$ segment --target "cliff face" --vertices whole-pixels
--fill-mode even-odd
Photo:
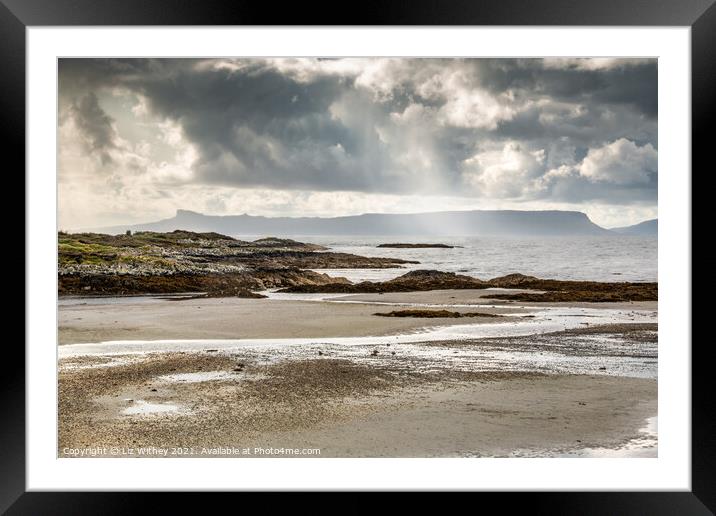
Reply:
[[[178,210],[175,217],[155,222],[131,226],[104,228],[104,232],[121,233],[127,230],[140,231],[172,231],[176,229],[187,229],[193,231],[213,231],[233,235],[277,235],[281,236],[304,235],[395,235],[416,236],[420,235],[479,236],[553,236],[608,235],[609,231],[595,224],[583,212],[567,211],[517,211],[511,210],[489,211],[460,211],[408,214],[367,214],[354,216],[327,218],[305,217],[294,218],[286,217],[269,218],[246,215],[230,216],[210,216],[185,210]]]

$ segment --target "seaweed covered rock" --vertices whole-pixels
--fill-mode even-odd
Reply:
[[[490,286],[502,288],[520,288],[525,284],[532,281],[539,281],[539,279],[533,276],[529,276],[518,273],[515,273],[491,279],[489,282]]]
[[[300,285],[284,289],[280,292],[309,293],[379,293],[420,291],[454,289],[483,289],[489,287],[485,282],[476,278],[449,272],[444,272],[433,270],[415,270],[393,279],[383,282],[363,282],[355,284],[341,283],[327,283],[320,285]]]
[[[420,249],[427,248],[450,249],[457,247],[455,246],[439,243],[385,243],[383,244],[379,244],[376,248],[397,248],[401,249],[405,248],[412,249],[410,248]]]
[[[493,318],[497,317],[501,317],[500,315],[480,312],[459,312],[444,310],[409,309],[408,309],[404,310],[397,310],[389,312],[384,312],[374,313],[375,316],[388,317],[432,318],[454,318],[477,317]]]
[[[658,300],[658,284],[642,282],[611,282],[569,281],[549,279],[541,279],[520,274],[512,274],[488,280],[487,284],[492,287],[510,288],[543,291],[536,292],[498,293],[485,296],[492,299],[534,302],[602,302],[654,301]]]
[[[217,233],[205,233],[177,230],[169,233],[140,232],[111,235],[95,233],[58,233],[58,291],[60,295],[131,295],[135,294],[202,293],[213,296],[233,296],[237,293],[302,285],[316,285],[326,283],[348,283],[347,279],[331,277],[308,269],[343,268],[374,268],[397,267],[406,262],[400,259],[363,257],[346,253],[333,253],[318,245],[304,243],[289,239],[265,238],[250,242]]]

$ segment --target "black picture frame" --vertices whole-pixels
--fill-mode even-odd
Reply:
[[[0,108],[5,163],[12,163],[6,174],[25,168],[25,29],[32,26],[133,25],[417,25],[691,26],[692,69],[692,170],[706,168],[710,147],[707,128],[716,106],[716,0],[484,0],[480,1],[414,0],[410,2],[381,2],[366,0],[358,8],[342,10],[333,5],[294,3],[277,6],[267,3],[238,1],[123,0],[0,0]],[[628,514],[712,514],[716,509],[716,479],[714,475],[716,460],[716,426],[714,422],[709,353],[710,338],[692,345],[692,490],[688,492],[559,493],[481,494],[485,498],[510,497],[510,505],[525,503],[533,513]],[[8,352],[6,365],[0,377],[3,413],[0,425],[0,511],[9,514],[92,514],[131,513],[146,507],[146,500],[135,493],[93,493],[25,492],[25,357],[18,345]],[[189,510],[197,498],[174,493],[172,497]],[[423,505],[422,496],[414,496],[411,503]],[[355,508],[369,508],[355,501]],[[692,343],[684,341],[685,350]],[[24,182],[17,187],[24,190]]]

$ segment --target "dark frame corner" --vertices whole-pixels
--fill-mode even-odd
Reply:
[[[707,135],[716,106],[716,0],[554,0],[484,0],[479,2],[467,0],[416,0],[409,3],[368,1],[349,18],[340,16],[337,10],[297,3],[275,8],[267,3],[222,1],[186,2],[176,0],[0,0],[0,57],[1,69],[0,108],[6,155],[13,158],[14,169],[25,171],[25,30],[28,26],[99,25],[481,25],[555,25],[690,26],[692,32],[692,169],[707,168],[711,144]],[[509,495],[511,502],[523,502],[533,513],[630,514],[716,514],[716,439],[708,346],[709,338],[692,347],[692,492],[609,493],[526,493]],[[25,358],[22,350],[15,350],[17,368],[6,367],[0,377],[4,402],[0,446],[0,514],[90,514],[127,513],[146,508],[146,497],[125,493],[51,493],[25,492]],[[172,494],[186,510],[194,496]],[[422,495],[412,499],[422,504]],[[484,494],[494,499],[499,494]],[[695,197],[692,206],[700,205]]]

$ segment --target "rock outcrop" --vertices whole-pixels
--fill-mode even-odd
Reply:
[[[377,248],[434,248],[440,248],[451,249],[457,247],[446,244],[436,243],[432,244],[428,243],[386,243],[384,244],[378,244]]]
[[[386,282],[362,282],[357,284],[332,282],[311,285],[307,284],[291,286],[280,290],[284,292],[305,293],[380,293],[460,289],[486,289],[494,287],[535,291],[536,292],[486,293],[484,297],[490,299],[536,302],[602,302],[653,301],[658,299],[658,283],[633,283],[625,282],[609,283],[582,281],[567,281],[544,279],[518,274],[512,274],[485,281],[469,276],[431,270],[416,270]]]
[[[212,296],[221,295],[247,297],[256,290],[328,283],[349,283],[343,278],[335,278],[305,269],[338,268],[370,268],[397,267],[405,261],[388,258],[371,258],[343,253],[332,253],[322,246],[286,239],[266,238],[248,242],[217,233],[196,233],[180,230],[169,233],[143,232],[119,235],[58,233],[58,290],[60,295],[77,294],[85,295],[144,294],[157,294],[187,292],[204,292]]]
[[[658,283],[569,281],[537,278],[520,274],[511,274],[489,280],[487,284],[492,287],[532,290],[543,291],[538,292],[497,293],[486,296],[491,299],[496,299],[533,302],[606,302],[631,301],[658,301]]]
[[[450,289],[480,289],[489,288],[487,284],[479,279],[464,275],[433,270],[415,270],[407,273],[394,279],[383,282],[363,282],[355,284],[345,283],[327,283],[320,285],[298,285],[281,290],[282,292],[319,293],[376,293],[422,291]]]
[[[534,281],[539,281],[539,279],[533,276],[529,276],[518,273],[514,273],[503,276],[494,278],[488,281],[491,287],[506,288],[520,288],[529,282]]]
[[[212,297],[229,296],[248,297],[244,291],[255,291],[300,285],[316,285],[327,283],[348,282],[343,278],[336,278],[320,273],[292,268],[251,270],[239,273],[184,274],[160,275],[98,274],[87,275],[71,274],[60,276],[58,289],[60,295],[112,295],[157,294],[203,292]]]
[[[501,317],[500,315],[480,312],[459,312],[443,310],[406,309],[408,310],[399,310],[388,312],[384,312],[374,313],[375,316],[388,317],[399,317],[422,318],[454,318],[477,317],[493,318],[497,317]]]

